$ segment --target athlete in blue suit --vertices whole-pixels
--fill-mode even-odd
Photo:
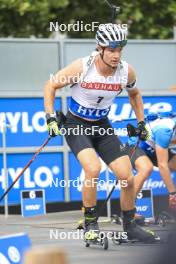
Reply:
[[[136,195],[142,187],[144,182],[150,174],[153,168],[153,166],[157,166],[159,168],[160,174],[168,190],[169,194],[169,207],[174,210],[176,210],[176,187],[171,176],[171,172],[176,170],[176,117],[171,113],[164,113],[164,112],[157,115],[155,113],[155,117],[151,115],[149,115],[147,126],[149,132],[149,136],[148,140],[140,142],[139,146],[136,150],[131,160],[133,167],[135,167],[138,173],[135,178],[135,189]],[[130,149],[136,142],[136,137],[130,137],[127,145],[130,145]]]

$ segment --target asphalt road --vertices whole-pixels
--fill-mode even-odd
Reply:
[[[29,218],[24,218],[21,216],[9,216],[6,220],[2,214],[0,217],[0,236],[24,232],[28,234],[33,245],[58,245],[65,250],[67,255],[69,264],[88,264],[93,263],[100,264],[104,263],[111,264],[136,264],[140,263],[145,264],[152,264],[157,263],[157,259],[166,247],[166,245],[156,244],[153,245],[149,244],[146,245],[142,244],[131,244],[115,245],[110,238],[109,243],[109,249],[105,250],[100,246],[90,246],[89,248],[85,248],[85,244],[81,238],[81,234],[78,238],[78,231],[76,231],[77,222],[80,218],[80,212],[76,211],[70,212],[48,214],[44,216],[40,216]],[[120,225],[108,222],[100,223],[101,230],[111,231],[122,230]],[[161,235],[164,238],[168,235],[165,229],[161,227],[154,227],[157,233]],[[106,220],[105,218],[100,220]]]

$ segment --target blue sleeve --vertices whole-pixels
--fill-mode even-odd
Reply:
[[[161,127],[163,128],[158,128],[154,133],[154,140],[156,144],[163,148],[168,148],[172,137],[173,130],[170,129],[165,127]]]

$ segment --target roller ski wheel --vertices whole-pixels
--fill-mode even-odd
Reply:
[[[102,246],[104,250],[107,250],[109,245],[108,240],[108,238],[102,234],[104,236],[101,236],[101,232],[95,232],[92,230],[87,232],[86,232],[84,236],[85,246],[86,247],[90,247],[90,245],[98,245]]]
[[[105,234],[99,230],[99,227],[97,221],[98,220],[97,216],[96,207],[90,207],[88,208],[84,208],[84,215],[85,219],[84,224],[84,236],[85,246],[88,247],[91,245],[98,245],[102,246],[105,250],[108,249],[108,240]]]
[[[103,238],[101,244],[102,242],[102,246],[104,250],[107,250],[109,246],[108,239],[109,238],[105,237]]]
[[[89,247],[90,245],[90,243],[86,242],[85,245],[85,247]]]

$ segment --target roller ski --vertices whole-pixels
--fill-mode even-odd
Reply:
[[[98,245],[102,246],[104,250],[107,250],[108,248],[108,240],[104,232],[100,232],[99,227],[97,221],[96,210],[93,206],[92,208],[85,208],[85,212],[84,214],[85,218],[84,225],[84,238],[85,246],[88,247],[91,245]]]
[[[112,237],[112,242],[116,245],[126,244],[129,243],[133,244],[134,243],[142,243],[146,244],[161,243],[160,237],[156,236],[154,232],[153,231],[144,229],[139,226],[135,224],[135,227],[129,229],[131,229],[131,230],[127,232],[127,238],[117,238],[118,234],[114,235],[114,237]]]

